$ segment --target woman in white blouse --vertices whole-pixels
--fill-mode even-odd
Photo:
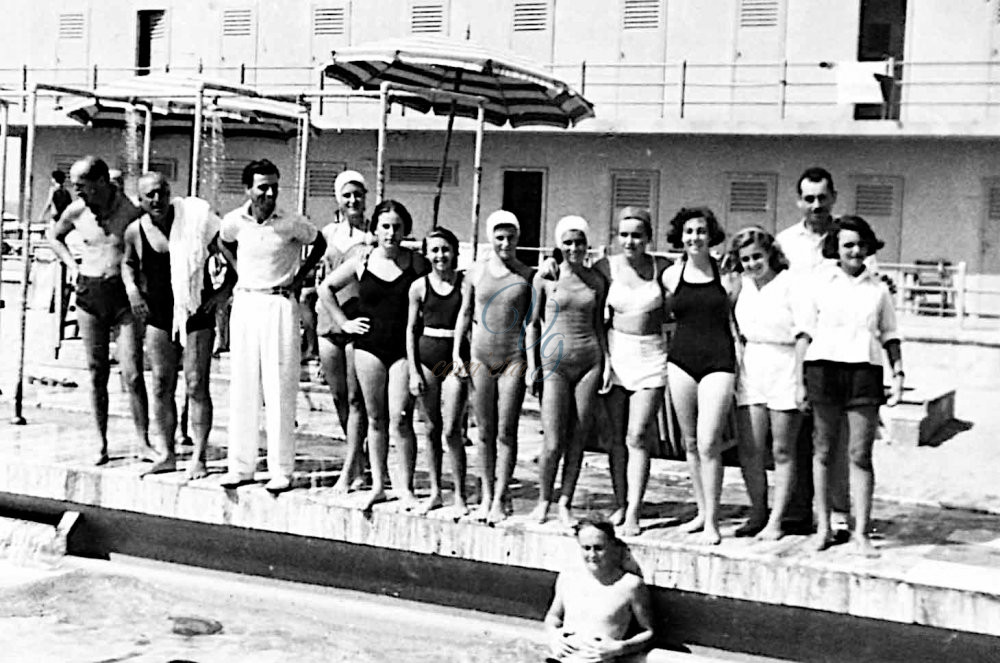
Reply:
[[[783,536],[781,525],[795,479],[794,446],[803,420],[795,399],[799,370],[795,354],[796,333],[801,325],[801,306],[794,306],[793,279],[789,274],[787,261],[773,236],[760,227],[752,226],[742,230],[731,240],[730,263],[740,276],[736,292],[735,315],[744,344],[736,390],[740,461],[751,504],[749,520],[735,531],[736,536],[755,536],[763,540],[777,540]],[[765,466],[769,434],[773,441],[772,451],[775,467],[775,489],[774,502],[769,518],[767,506],[768,487]]]
[[[802,362],[796,399],[802,404],[807,398],[813,410],[815,426],[813,468],[818,518],[815,549],[822,550],[831,544],[830,513],[828,497],[828,465],[833,447],[840,442],[840,426],[846,415],[850,463],[850,492],[855,521],[852,539],[856,552],[868,556],[878,555],[868,536],[874,480],[872,462],[872,451],[878,420],[878,407],[886,401],[883,386],[883,348],[887,354],[892,376],[888,406],[896,405],[902,396],[904,376],[894,308],[887,286],[865,266],[865,259],[883,246],[865,220],[854,215],[841,218],[825,240],[823,256],[837,260],[816,270],[811,280],[805,302],[805,325],[797,340],[796,351]]]

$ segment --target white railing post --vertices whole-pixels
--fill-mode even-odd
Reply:
[[[964,327],[964,319],[966,314],[967,278],[967,263],[961,260],[957,265],[955,291],[956,289],[956,310],[955,314],[958,328]]]

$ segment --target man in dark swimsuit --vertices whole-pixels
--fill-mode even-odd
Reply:
[[[206,476],[205,451],[212,424],[213,408],[209,391],[211,354],[214,340],[215,308],[231,294],[236,272],[229,270],[220,289],[213,289],[207,270],[207,264],[220,228],[220,219],[212,213],[208,202],[194,197],[171,199],[169,184],[161,173],[148,172],[138,182],[139,201],[145,215],[128,226],[124,238],[125,249],[122,273],[133,314],[146,323],[145,339],[152,371],[152,408],[157,460],[144,474],[175,471],[176,467],[175,442],[177,415],[175,396],[178,362],[182,358],[195,449],[187,473],[189,480]]]
[[[120,365],[125,386],[129,393],[133,418],[140,441],[140,455],[149,459],[154,453],[148,442],[147,398],[141,368],[143,364],[140,325],[132,315],[121,275],[123,238],[126,226],[142,214],[110,181],[107,163],[95,157],[87,155],[71,167],[70,178],[79,199],[71,203],[51,226],[48,236],[52,249],[67,267],[68,280],[77,288],[78,316],[91,378],[92,404],[99,435],[99,448],[94,460],[96,465],[108,463],[107,429],[108,411],[109,344],[112,328],[119,327],[118,344]],[[64,241],[72,230],[78,231],[83,243],[81,261],[79,265]]]

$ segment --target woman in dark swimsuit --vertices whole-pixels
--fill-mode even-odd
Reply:
[[[374,504],[386,500],[385,486],[389,438],[400,451],[400,475],[394,488],[408,510],[418,505],[413,489],[416,449],[416,440],[412,425],[412,399],[409,393],[408,367],[406,359],[406,326],[409,289],[413,282],[427,271],[427,262],[421,255],[401,246],[401,239],[412,230],[412,218],[404,206],[397,201],[385,200],[374,209],[371,227],[378,245],[369,252],[349,258],[327,279],[320,293],[332,316],[343,332],[354,335],[354,360],[368,416],[368,437],[373,490],[363,506],[366,511]],[[333,294],[353,281],[358,283],[357,317],[348,320]]]
[[[431,261],[432,272],[414,282],[409,291],[409,311],[407,331],[410,389],[424,413],[426,420],[430,467],[431,495],[419,510],[424,513],[442,506],[442,433],[448,446],[454,489],[454,510],[459,517],[467,514],[465,483],[466,473],[466,458],[462,427],[463,414],[468,390],[467,384],[452,367],[452,358],[456,325],[462,300],[461,293],[464,274],[457,271],[458,241],[455,235],[446,229],[438,227],[424,239],[424,254]],[[469,345],[463,337],[462,361],[469,361]]]
[[[518,423],[525,390],[526,355],[523,335],[532,300],[532,270],[515,258],[520,223],[512,213],[498,209],[487,220],[487,230],[494,249],[487,259],[474,265],[463,284],[463,296],[452,360],[461,365],[460,341],[472,326],[472,358],[467,367],[473,383],[473,403],[478,426],[482,477],[481,500],[477,518],[492,525],[506,518],[505,502],[507,490],[516,464]]]
[[[707,208],[681,209],[672,220],[668,240],[673,246],[684,249],[684,258],[668,268],[664,276],[668,306],[673,310],[677,325],[668,357],[668,383],[683,438],[699,515],[681,527],[686,532],[700,532],[698,542],[712,545],[720,543],[718,516],[723,474],[721,448],[722,434],[733,399],[735,383],[735,347],[730,325],[731,305],[729,293],[720,276],[718,265],[709,252],[709,248],[723,242],[724,234],[713,213]]]

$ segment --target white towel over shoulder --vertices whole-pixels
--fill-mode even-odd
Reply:
[[[183,345],[186,335],[186,320],[201,307],[202,292],[204,285],[203,272],[209,253],[209,244],[219,231],[221,223],[220,218],[212,212],[208,201],[195,197],[176,197],[171,202],[174,209],[174,218],[169,237],[169,249],[171,257],[171,280],[174,302],[173,325],[172,334],[179,336]]]

